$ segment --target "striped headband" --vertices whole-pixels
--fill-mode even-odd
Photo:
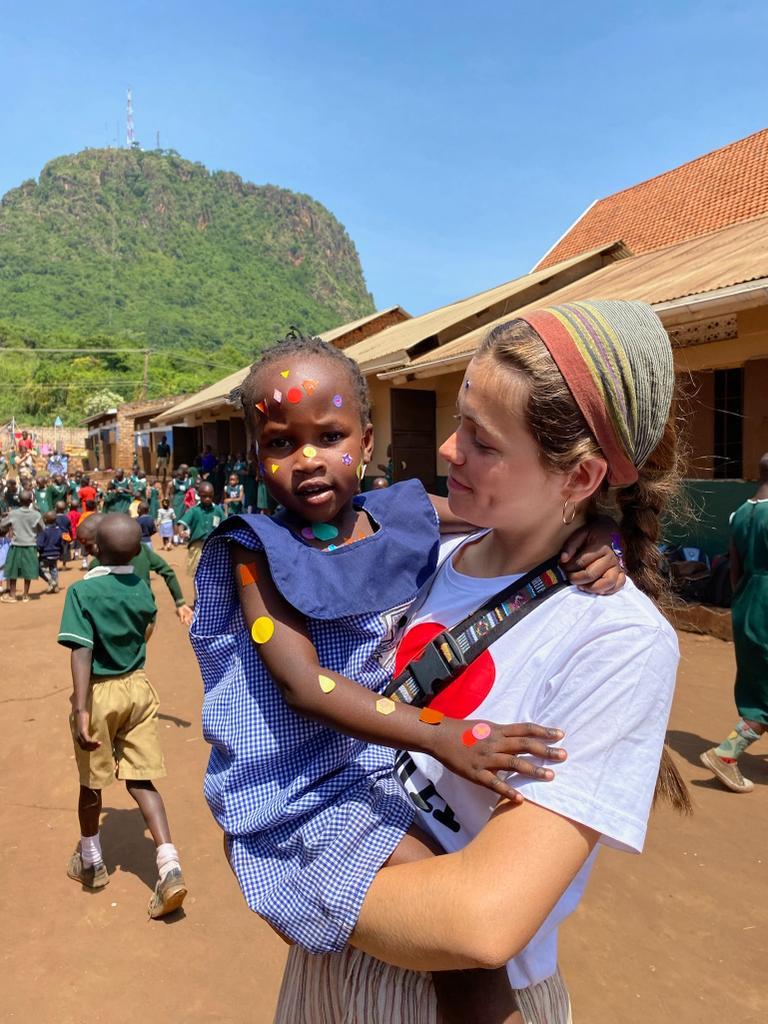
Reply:
[[[520,317],[536,331],[554,360],[608,462],[608,482],[615,486],[627,486],[637,481],[639,470],[661,440],[670,410],[674,386],[673,358],[669,339],[658,317],[648,305],[638,302],[603,300],[592,300],[542,308]]]

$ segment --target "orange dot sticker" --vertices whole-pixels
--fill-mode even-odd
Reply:
[[[445,716],[444,713],[436,709],[426,707],[421,710],[419,717],[420,721],[426,724],[433,725],[437,725],[441,723]]]
[[[464,746],[471,747],[477,743],[477,738],[473,734],[472,729],[467,729],[462,733],[461,740]]]
[[[257,583],[258,579],[257,563],[239,564],[239,573],[241,586],[244,587]]]
[[[307,394],[311,396],[317,387],[319,382],[315,380],[308,379],[302,382],[304,389]]]
[[[272,463],[270,469],[271,467],[271,471],[274,475],[278,470],[280,465]]]
[[[258,644],[263,644],[269,641],[274,634],[275,628],[274,622],[269,617],[261,616],[255,620],[251,628],[251,636],[254,642]]]
[[[376,711],[380,714],[387,716],[393,713],[395,709],[395,702],[388,698],[384,697],[376,700]]]
[[[301,400],[303,396],[301,391],[298,387],[293,387],[288,390],[286,395],[287,401],[293,404],[298,404]]]
[[[324,675],[319,675],[318,680],[321,690],[327,694],[333,691],[336,687],[336,681],[329,677]]]

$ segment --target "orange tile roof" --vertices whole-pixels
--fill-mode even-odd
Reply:
[[[636,256],[678,243],[768,213],[768,127],[740,140],[594,203],[533,269],[538,270],[616,239],[621,239]]]

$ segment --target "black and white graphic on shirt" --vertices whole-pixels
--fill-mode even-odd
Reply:
[[[416,807],[424,813],[430,813],[439,824],[457,834],[461,831],[461,826],[452,809],[437,791],[433,783],[427,781],[421,789],[417,789],[412,777],[418,769],[409,754],[404,751],[398,754],[395,761],[395,770],[405,790]],[[433,806],[432,800],[437,801],[438,806]]]
[[[411,602],[406,602],[381,614],[380,619],[384,627],[385,632],[380,638],[375,657],[378,662],[385,671],[391,675],[393,673],[396,653],[407,621],[406,614],[411,606]]]

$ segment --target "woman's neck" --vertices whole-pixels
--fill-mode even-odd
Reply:
[[[465,574],[481,578],[488,578],[526,573],[561,551],[568,537],[585,523],[583,517],[579,517],[567,525],[561,524],[551,529],[524,534],[510,530],[494,528],[478,539],[462,546],[457,555],[455,567]]]

